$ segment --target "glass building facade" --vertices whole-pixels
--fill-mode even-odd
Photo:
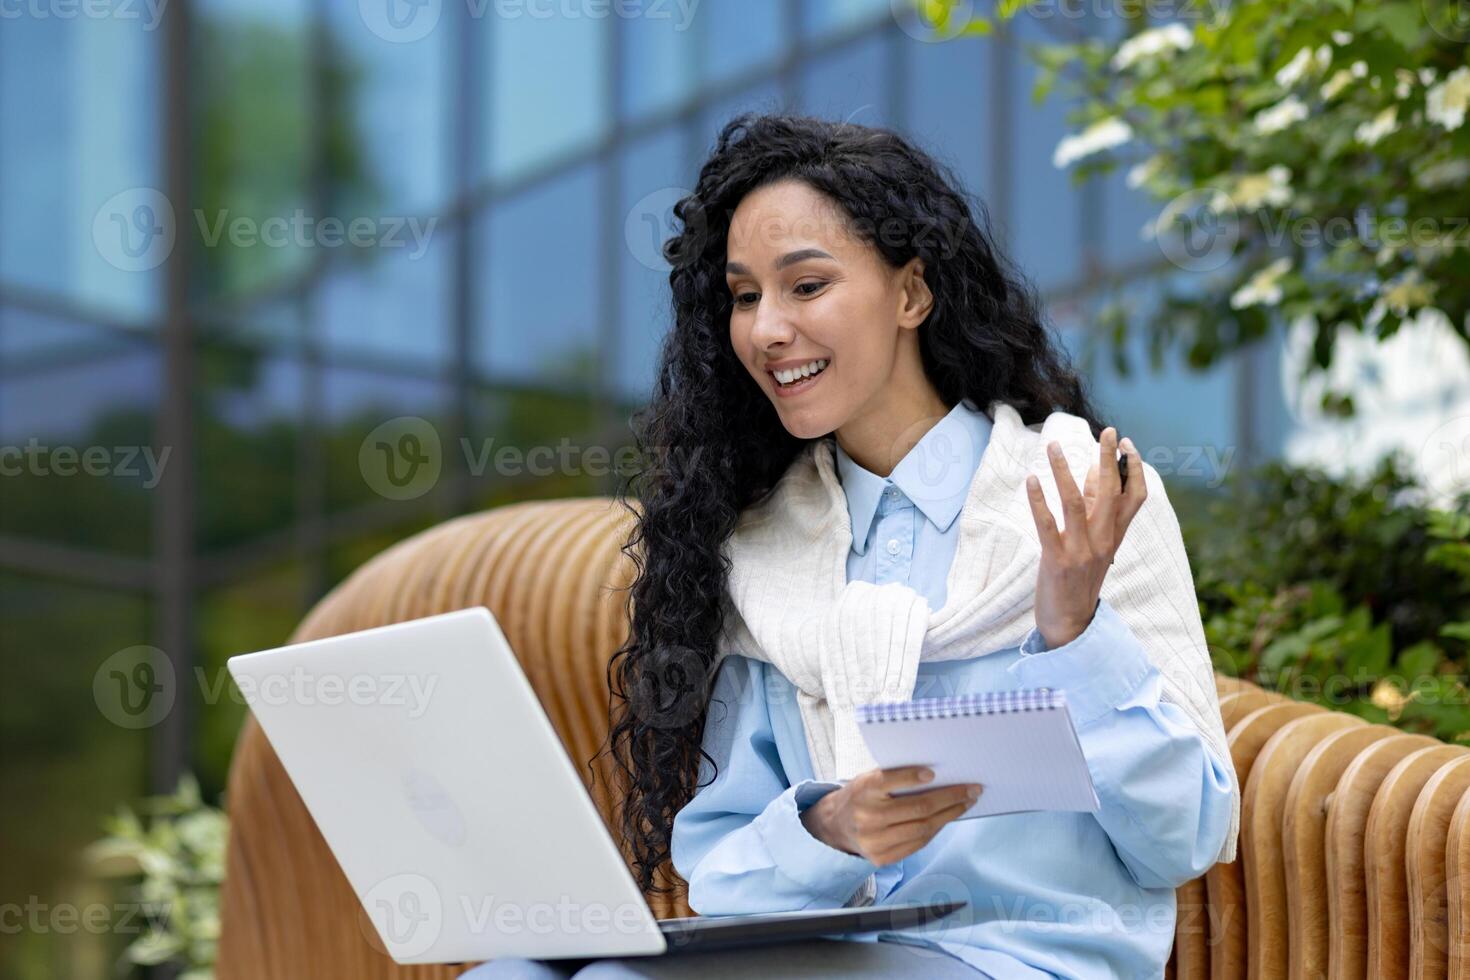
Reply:
[[[76,856],[115,805],[195,771],[209,795],[220,793],[243,709],[222,684],[225,656],[282,643],[313,601],[390,542],[453,515],[515,500],[612,492],[614,475],[488,464],[500,445],[626,446],[629,416],[648,391],[670,304],[658,244],[720,126],[738,109],[785,109],[898,129],[936,154],[989,209],[1002,243],[1043,292],[1051,320],[1080,359],[1096,304],[1120,288],[1137,304],[1156,298],[1159,251],[1138,230],[1158,209],[1115,177],[1078,186],[1050,160],[1067,128],[1062,100],[1032,101],[1033,66],[1021,46],[1058,27],[1025,17],[1003,36],[929,43],[884,0],[717,0],[610,4],[308,0],[170,0],[156,22],[149,4],[109,5],[101,17],[38,3],[0,21],[0,446],[22,450],[0,483],[0,796],[14,803],[0,817],[0,901],[83,902],[96,891]],[[1174,359],[1123,378],[1104,355],[1085,366],[1100,408],[1141,447],[1208,448],[1238,464],[1278,452],[1286,433],[1276,348],[1269,346],[1195,374]],[[0,954],[0,977],[112,974],[117,940],[29,930]],[[405,417],[424,420],[441,443],[442,472],[423,492],[399,493],[371,477],[372,436]],[[118,718],[109,663],[139,645],[171,676],[173,707],[145,725]],[[1208,482],[1214,474],[1199,460],[1165,478]]]

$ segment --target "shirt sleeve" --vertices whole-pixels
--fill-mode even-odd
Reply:
[[[1108,834],[1120,859],[1141,888],[1174,888],[1201,875],[1214,863],[1229,832],[1233,793],[1228,760],[1220,760],[1182,708],[1161,699],[1163,679],[1132,631],[1108,601],[1100,599],[1091,622],[1082,634],[1065,644],[1048,650],[1036,629],[1023,640],[1020,657],[1007,668],[1023,688],[1046,687],[1063,690],[1101,806],[1095,817]]]
[[[813,908],[840,908],[877,868],[870,860],[831,847],[812,835],[799,818],[802,810],[842,784],[807,779],[789,786],[777,752],[766,698],[763,663],[732,653],[721,662],[707,712],[702,748],[715,762],[702,758],[697,793],[675,816],[671,837],[671,863],[688,884],[688,904],[697,913],[706,915],[790,911]]]

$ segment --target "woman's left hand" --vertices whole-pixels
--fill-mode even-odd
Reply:
[[[1122,439],[1122,449],[1129,458],[1127,486],[1124,490],[1117,465],[1118,433],[1110,426],[1099,435],[1099,462],[1088,471],[1081,492],[1067,465],[1058,442],[1048,444],[1048,456],[1062,502],[1065,530],[1059,530],[1043,495],[1040,480],[1032,474],[1026,478],[1027,491],[1042,548],[1035,603],[1036,625],[1050,650],[1077,638],[1091,622],[1105,577],[1128,526],[1144,502],[1146,491],[1142,462],[1130,439]]]

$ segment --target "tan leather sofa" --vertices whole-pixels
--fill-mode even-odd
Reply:
[[[1470,977],[1470,750],[1299,702],[1220,675],[1221,710],[1243,792],[1240,858],[1180,888],[1176,943],[1168,974],[1177,978]],[[292,637],[297,642],[482,604],[493,610],[573,760],[584,774],[607,734],[607,660],[627,633],[622,601],[633,569],[618,547],[629,531],[629,516],[607,498],[524,503],[450,521],[396,545],[370,561],[319,603]],[[454,977],[461,967],[398,967],[382,951],[353,893],[265,738],[252,719],[240,733],[226,797],[231,820],[218,975],[221,980]],[[610,829],[614,828],[609,765],[604,754],[588,787]],[[690,914],[681,887],[673,900],[654,898],[650,903],[659,918]]]

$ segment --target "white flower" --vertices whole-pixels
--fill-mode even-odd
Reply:
[[[1275,73],[1275,80],[1280,87],[1289,88],[1302,78],[1309,69],[1319,70],[1327,68],[1331,61],[1331,49],[1325,44],[1314,51],[1309,45],[1301,48],[1292,59]]]
[[[1232,203],[1244,210],[1256,210],[1264,204],[1279,207],[1286,205],[1291,200],[1290,170],[1282,165],[1273,165],[1263,172],[1245,175],[1238,180],[1230,196]]]
[[[1333,42],[1339,46],[1345,46],[1352,42],[1353,36],[1350,32],[1342,31],[1333,31],[1330,36]]]
[[[1312,49],[1308,46],[1303,46],[1290,61],[1275,73],[1275,80],[1278,85],[1284,87],[1290,87],[1300,79],[1312,61]]]
[[[1053,155],[1053,166],[1062,169],[1079,159],[1125,143],[1132,137],[1132,131],[1126,122],[1115,117],[1108,117],[1092,124],[1081,133],[1063,138],[1058,144]]]
[[[1321,95],[1324,100],[1331,100],[1343,90],[1353,79],[1352,73],[1346,69],[1340,69],[1321,87]]]
[[[1193,43],[1193,33],[1181,24],[1172,24],[1167,26],[1143,31],[1120,44],[1111,61],[1112,68],[1119,71],[1126,70],[1143,58],[1170,55],[1173,51],[1189,49]]]
[[[1416,77],[1413,72],[1403,68],[1396,68],[1395,73],[1397,80],[1395,88],[1395,97],[1401,100],[1407,99],[1411,93]]]
[[[1470,174],[1470,161],[1463,158],[1453,158],[1426,165],[1415,173],[1415,182],[1424,189],[1436,189],[1463,182]]]
[[[1362,123],[1355,128],[1355,136],[1357,140],[1369,146],[1373,146],[1385,136],[1397,129],[1397,106],[1391,106],[1382,111],[1370,121]]]
[[[1275,305],[1281,301],[1283,293],[1278,281],[1292,266],[1291,257],[1283,257],[1273,262],[1256,273],[1231,296],[1231,308],[1242,309],[1254,305]]]
[[[1402,317],[1406,314],[1410,306],[1425,306],[1432,302],[1437,284],[1431,281],[1426,281],[1418,268],[1410,268],[1397,278],[1386,283],[1380,290],[1381,299],[1389,308]]]
[[[1360,60],[1353,62],[1350,66],[1350,70],[1353,77],[1361,79],[1367,76],[1368,70],[1366,62]]]
[[[1421,84],[1428,86],[1432,84],[1437,78],[1437,71],[1432,67],[1420,68],[1418,74]]]
[[[1467,107],[1470,103],[1470,67],[1461,66],[1447,76],[1444,81],[1429,90],[1426,97],[1426,112],[1429,119],[1450,131],[1456,130],[1463,124]]]
[[[1135,165],[1128,170],[1125,180],[1127,186],[1131,189],[1135,189],[1141,186],[1160,170],[1163,160],[1162,155],[1154,155],[1147,160]]]
[[[1254,118],[1254,126],[1258,133],[1267,134],[1278,132],[1307,117],[1308,112],[1307,105],[1294,95],[1289,95],[1273,106],[1257,113]]]

